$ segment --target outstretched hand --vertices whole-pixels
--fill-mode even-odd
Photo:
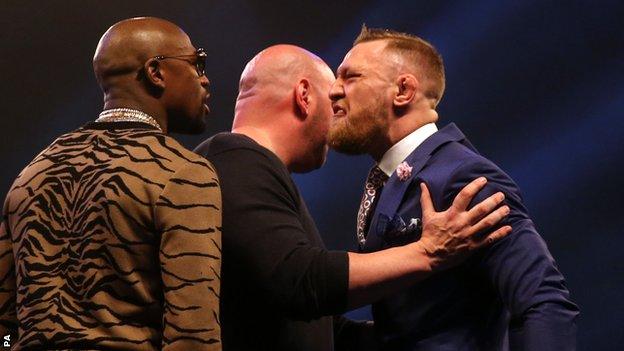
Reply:
[[[421,238],[418,242],[430,258],[432,270],[439,270],[459,264],[468,257],[476,250],[492,243],[508,235],[511,231],[511,226],[503,226],[489,233],[485,231],[493,227],[509,214],[509,207],[505,205],[498,207],[504,199],[504,194],[500,192],[494,194],[467,211],[468,206],[476,194],[488,183],[485,177],[480,177],[464,187],[455,198],[450,208],[442,212],[436,212],[427,186],[421,182],[421,197],[420,201],[422,210],[423,229]]]

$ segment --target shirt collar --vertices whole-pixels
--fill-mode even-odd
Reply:
[[[434,123],[429,123],[417,129],[402,139],[385,152],[381,160],[378,164],[378,166],[384,173],[390,177],[399,164],[405,160],[412,152],[416,148],[430,136],[438,130]]]

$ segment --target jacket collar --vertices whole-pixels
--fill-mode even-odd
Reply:
[[[396,172],[394,171],[384,186],[372,217],[368,232],[364,252],[368,248],[378,248],[383,238],[381,237],[385,232],[389,221],[392,220],[399,206],[403,200],[404,195],[410,184],[421,180],[418,174],[424,167],[433,154],[442,146],[451,142],[459,142],[474,150],[474,148],[459,129],[454,123],[451,123],[430,136],[408,155],[405,161],[412,169],[411,177],[403,181],[399,179]]]

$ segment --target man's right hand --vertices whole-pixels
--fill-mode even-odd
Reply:
[[[423,228],[420,240],[404,246],[388,248],[384,250],[366,254],[348,253],[349,261],[349,286],[348,305],[350,309],[362,306],[398,292],[438,271],[461,263],[475,251],[511,233],[511,226],[504,226],[489,233],[488,231],[510,212],[508,206],[498,208],[504,199],[503,193],[496,193],[467,211],[471,201],[487,182],[485,178],[479,178],[462,189],[449,209],[443,212],[436,212],[427,187],[421,183],[421,199]]]
[[[455,198],[450,208],[443,212],[436,212],[430,194],[426,185],[421,183],[421,202],[423,226],[421,238],[418,242],[429,258],[432,271],[437,271],[454,266],[462,262],[476,250],[492,243],[508,235],[511,231],[511,226],[506,225],[484,235],[485,231],[493,227],[509,214],[509,207],[505,205],[498,207],[504,199],[504,194],[500,192],[494,194],[467,211],[468,206],[476,194],[488,183],[485,177],[480,177],[464,187]]]

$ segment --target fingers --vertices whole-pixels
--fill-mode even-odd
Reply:
[[[468,211],[468,215],[469,223],[474,223],[487,215],[499,206],[499,204],[506,198],[502,192],[497,192],[481,202],[476,205]]]
[[[421,191],[421,196],[420,201],[423,217],[427,214],[432,212],[436,212],[428,189],[425,183],[421,181],[420,185]]]
[[[454,199],[452,207],[459,211],[464,211],[468,206],[471,201],[478,192],[484,187],[488,180],[484,177],[479,177],[464,187]]]
[[[473,235],[476,233],[478,233],[490,228],[498,223],[505,217],[509,214],[510,210],[508,206],[502,206],[482,219],[476,224],[471,228],[470,234]]]
[[[500,228],[495,231],[487,236],[477,244],[477,248],[478,248],[490,245],[505,237],[511,233],[512,231],[512,227],[508,225]]]

